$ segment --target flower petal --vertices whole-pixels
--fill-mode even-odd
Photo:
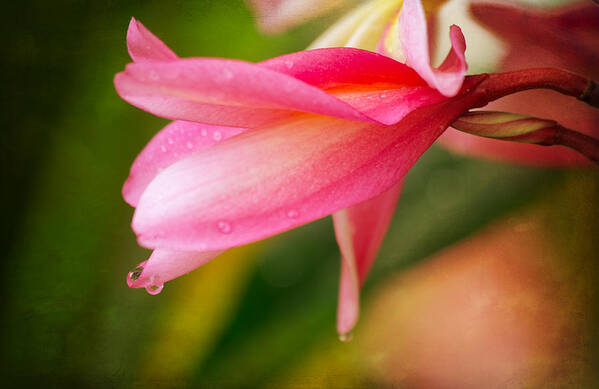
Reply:
[[[136,288],[144,287],[149,288],[153,286],[161,287],[165,282],[183,275],[201,266],[222,253],[222,251],[200,252],[186,252],[166,250],[154,250],[149,259],[141,263],[127,275],[127,283],[129,287]]]
[[[333,47],[343,46],[360,48],[366,50],[375,51],[379,39],[390,19],[399,10],[402,0],[376,0],[366,2],[358,7],[353,11],[345,16],[331,27],[314,42],[310,46],[310,48]]]
[[[263,32],[272,34],[281,32],[289,28],[307,21],[312,18],[325,13],[347,2],[347,0],[330,0],[326,1],[316,0],[248,0],[249,5],[251,6],[256,14],[258,25]]]
[[[143,191],[159,172],[173,163],[190,155],[197,151],[210,146],[245,131],[243,128],[214,126],[184,121],[174,121],[157,133],[136,158],[131,168],[130,174],[123,187],[123,198],[132,206],[136,206]]]
[[[337,329],[340,334],[346,334],[350,332],[356,323],[359,315],[359,291],[377,254],[392,217],[401,188],[400,182],[387,191],[371,199],[336,212],[333,215],[336,237],[342,254],[337,321]]]
[[[425,81],[414,71],[407,66],[392,59],[372,52],[350,48],[337,48],[333,49],[316,49],[282,56],[260,63],[259,65],[275,71],[289,75],[297,79],[326,90],[326,92],[347,103],[361,113],[380,123],[387,124],[395,124],[408,113],[417,108],[444,100],[445,97],[426,85]]]
[[[294,78],[324,90],[349,84],[356,85],[369,85],[375,83],[386,83],[401,86],[426,86],[426,82],[411,68],[388,57],[372,52],[354,48],[341,47],[337,48],[331,48],[308,50],[285,55],[267,60],[258,64],[261,67],[288,75]]]
[[[141,62],[151,60],[165,61],[178,59],[177,55],[171,50],[159,39],[154,35],[140,22],[133,18],[132,18],[129,25],[127,33],[127,45],[128,51],[132,59],[137,62]]]
[[[412,112],[396,125],[388,126],[299,113],[283,122],[244,133],[196,153],[164,170],[150,184],[142,196],[133,219],[133,228],[141,245],[187,251],[199,251],[223,249],[257,240],[309,222],[341,209],[371,198],[390,188],[401,179],[410,167],[451,122],[472,105],[478,99],[469,92],[453,99]]]
[[[236,127],[258,127],[281,119],[295,111],[309,112],[349,119],[394,124],[414,109],[440,101],[446,98],[426,85],[425,81],[415,72],[405,65],[376,53],[350,48],[336,48],[306,51],[283,56],[257,64],[221,59],[189,59],[167,62],[147,62],[131,64],[115,77],[115,84],[120,95],[130,103],[155,114],[169,118]]]
[[[115,86],[120,96],[131,104],[165,118],[202,122],[212,124],[239,127],[254,127],[275,121],[289,115],[290,111],[303,111],[357,120],[370,120],[346,104],[321,90],[294,78],[247,62],[231,60],[205,58],[185,59],[168,62],[146,62],[129,64],[124,71],[115,76]]]
[[[399,18],[399,35],[403,51],[406,57],[406,63],[418,72],[420,76],[428,82],[429,86],[436,89],[445,96],[454,96],[461,87],[467,70],[467,66],[464,54],[466,47],[465,39],[459,27],[454,25],[450,27],[450,39],[452,46],[445,60],[437,69],[432,69],[429,51],[429,44],[426,19],[420,0],[405,0]]]

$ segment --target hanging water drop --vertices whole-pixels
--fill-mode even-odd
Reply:
[[[214,131],[213,134],[213,139],[216,141],[220,141],[222,139],[222,135],[220,131]]]
[[[232,232],[232,228],[230,223],[221,220],[217,223],[217,227],[220,232],[226,234],[228,234]]]
[[[142,273],[144,269],[142,266],[139,266],[132,270],[128,273],[128,277],[131,282],[138,280]]]
[[[352,332],[348,332],[346,333],[340,333],[339,336],[339,340],[343,342],[348,342],[352,340],[353,336]]]
[[[164,284],[157,284],[159,285],[155,285],[147,286],[146,289],[147,292],[152,295],[156,295],[158,294],[163,290]]]

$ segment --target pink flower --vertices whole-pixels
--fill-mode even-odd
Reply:
[[[411,166],[453,120],[472,105],[473,95],[467,92],[451,99],[446,96],[456,95],[465,77],[464,40],[458,27],[452,28],[453,49],[447,57],[452,66],[440,71],[432,70],[428,61],[413,63],[414,69],[376,53],[347,48],[313,50],[287,55],[256,64],[239,61],[207,58],[180,59],[140,23],[132,19],[127,36],[129,53],[135,62],[115,77],[116,90],[126,101],[156,115],[175,120],[155,136],[136,159],[123,190],[124,199],[136,208],[132,225],[141,245],[155,250],[151,257],[128,275],[129,287],[146,287],[151,294],[160,291],[163,283],[197,268],[228,248],[258,240],[331,214],[342,255],[338,331],[348,333],[358,318],[359,291],[386,231],[398,196],[401,180]],[[415,1],[406,1],[406,5],[416,5],[407,42],[416,53],[427,49],[424,16]],[[474,86],[480,79],[468,81]]]
[[[470,108],[482,106],[490,100],[523,88],[548,87],[579,97],[588,81],[578,76],[551,71],[465,77],[465,41],[458,26],[450,27],[452,48],[440,68],[432,69],[428,55],[427,27],[422,6],[418,0],[405,0],[399,26],[407,65],[376,53],[350,48],[319,49],[286,55],[256,64],[241,61],[209,58],[180,59],[138,21],[132,19],[127,38],[129,52],[134,61],[115,77],[115,86],[122,99],[155,115],[175,120],[157,134],[136,159],[122,192],[126,201],[136,208],[132,225],[141,245],[155,250],[150,258],[127,275],[130,287],[145,287],[151,294],[161,291],[163,283],[195,269],[227,249],[259,240],[332,214],[337,238],[342,255],[337,330],[345,335],[355,326],[359,313],[359,292],[387,229],[401,186],[401,181],[407,171],[448,126]]]
[[[533,67],[551,67],[564,68],[595,79],[599,77],[599,7],[590,2],[585,1],[548,12],[535,11],[518,8],[512,5],[480,4],[472,4],[471,9],[474,17],[507,43],[507,50],[499,70],[507,71]],[[454,130],[447,130],[440,139],[440,143],[455,151],[470,155],[500,160],[539,165],[558,165],[584,164],[589,162],[577,152],[559,146],[543,148],[534,145],[495,141],[470,135]],[[521,113],[555,120],[564,126],[574,128],[581,132],[599,138],[599,111],[589,106],[582,105],[567,97],[551,91],[539,90],[532,90],[506,97],[489,105],[484,109]]]

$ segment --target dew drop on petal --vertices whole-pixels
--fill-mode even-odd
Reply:
[[[201,135],[203,136],[207,136],[207,130],[205,129],[201,129]]]
[[[149,74],[149,78],[154,81],[155,81],[159,80],[159,76],[157,72],[152,70]]]
[[[157,284],[159,285],[155,285],[147,286],[146,289],[147,292],[152,295],[156,295],[158,294],[163,290],[164,284]]]
[[[231,80],[234,76],[231,70],[225,68],[224,70],[223,68],[223,79],[226,80]]]
[[[222,139],[222,135],[220,131],[214,131],[213,134],[213,139],[216,141],[220,141]]]
[[[166,152],[167,150],[166,146],[162,145],[160,148],[162,152]]]
[[[193,147],[193,143],[189,141],[186,143],[186,145],[188,149],[192,149]]]
[[[222,221],[222,220],[217,223],[217,227],[218,229],[221,233],[228,234],[232,232],[232,228],[230,223],[225,221]]]
[[[294,65],[294,62],[290,60],[287,60],[284,62],[286,66],[288,69],[292,69]]]
[[[290,218],[297,218],[299,216],[299,212],[296,210],[289,210],[287,213],[287,217]]]
[[[168,143],[172,145],[174,142],[175,141],[171,138],[169,138],[167,139]]]
[[[131,283],[137,281],[141,275],[144,269],[142,266],[138,266],[129,272],[127,276],[129,283]]]
[[[388,96],[384,93],[380,95],[380,98],[384,99]]]
[[[343,333],[339,334],[339,340],[343,342],[348,342],[352,340],[353,336],[354,335],[350,332],[346,332],[348,333]]]

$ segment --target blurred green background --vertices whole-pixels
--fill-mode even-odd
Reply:
[[[468,341],[458,337],[483,322],[474,320],[455,334],[455,343],[443,343],[424,333],[412,349],[397,339],[416,335],[401,330],[417,317],[433,326],[433,334],[445,331],[446,322],[430,320],[418,301],[444,301],[412,297],[409,285],[417,284],[430,256],[489,227],[524,233],[531,223],[541,227],[533,242],[532,254],[511,256],[519,265],[541,261],[541,270],[510,281],[511,289],[495,289],[489,307],[502,303],[506,293],[523,305],[525,314],[512,310],[514,322],[489,332],[489,341],[509,340],[522,322],[533,320],[527,336],[548,336],[544,328],[561,341],[547,346],[521,341],[516,349],[537,348],[533,356],[506,357],[515,367],[495,382],[495,387],[593,387],[596,383],[597,319],[597,253],[599,249],[599,176],[594,169],[558,170],[523,168],[454,156],[434,146],[410,172],[393,224],[364,290],[362,318],[350,344],[336,339],[335,324],[339,257],[329,217],[262,242],[232,250],[201,269],[167,284],[158,297],[126,287],[125,273],[148,256],[148,251],[138,247],[129,226],[132,211],[119,194],[134,156],[166,122],[126,104],[115,93],[111,79],[129,61],[124,39],[129,20],[133,15],[182,56],[214,56],[257,61],[306,47],[328,24],[322,19],[275,37],[258,34],[251,13],[242,1],[34,1],[4,5],[3,106],[5,123],[2,150],[3,257],[2,262],[1,366],[4,387],[340,387],[444,387],[425,380],[437,375],[435,355],[450,354],[458,360]],[[467,361],[489,361],[484,370],[476,363],[459,365],[460,377],[472,377],[505,364],[492,345]],[[406,287],[404,308],[383,305],[381,289]],[[427,346],[436,350],[427,359],[431,371],[422,377],[417,367],[407,368]],[[381,319],[371,307],[399,316],[399,322]],[[558,301],[556,307],[537,310],[542,301]],[[388,363],[395,352],[405,355],[396,365]],[[447,315],[447,320],[463,315],[458,308]],[[432,260],[443,269],[443,255]],[[414,273],[409,284],[401,275]]]

